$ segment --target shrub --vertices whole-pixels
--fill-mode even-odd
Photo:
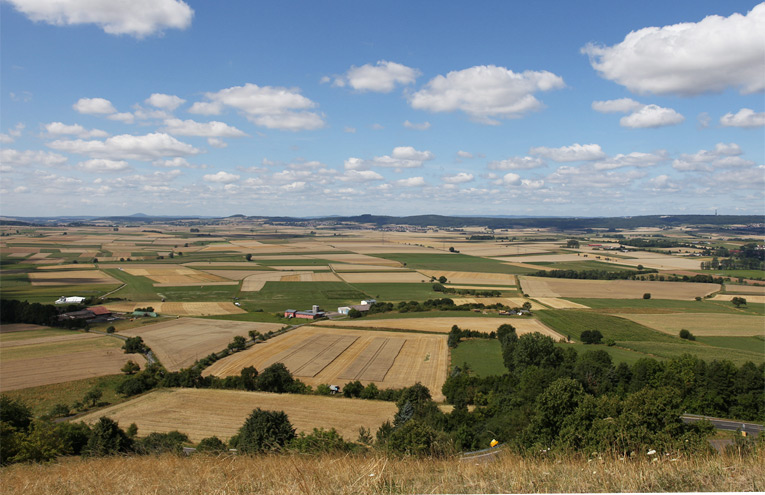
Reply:
[[[345,441],[337,432],[334,428],[327,430],[320,428],[314,428],[311,434],[301,433],[289,442],[288,448],[293,449],[301,453],[310,453],[315,454],[319,453],[340,452],[347,452],[353,449],[353,444]]]
[[[362,316],[363,316],[362,312],[354,308],[353,308],[349,310],[348,314],[349,318],[354,319],[358,318]]]
[[[110,334],[114,333],[116,330],[114,326],[109,326],[106,330],[107,333]]]
[[[85,451],[89,456],[104,456],[127,452],[132,450],[132,442],[123,430],[119,428],[118,423],[111,419],[106,417],[101,417],[98,423],[93,426],[92,432],[88,441]]]
[[[343,395],[346,397],[359,397],[364,389],[364,387],[359,380],[347,383],[343,388]]]
[[[742,305],[746,305],[747,304],[747,300],[745,298],[741,297],[734,297],[731,299],[731,303],[738,308]]]
[[[679,337],[682,339],[693,341],[695,340],[695,337],[691,332],[686,329],[681,329],[679,333]]]
[[[649,293],[644,293],[643,295],[643,299],[647,300],[651,298],[651,294]]]
[[[220,440],[216,435],[211,437],[203,438],[196,447],[196,452],[201,453],[218,454],[223,453],[227,451],[227,447],[224,442]]]
[[[157,454],[168,453],[181,454],[183,451],[183,443],[189,441],[188,436],[177,431],[172,431],[167,433],[160,433],[154,432],[150,434],[145,438],[138,440],[135,444],[135,451],[140,454]]]
[[[438,431],[419,421],[414,420],[408,422],[391,432],[388,437],[386,445],[388,450],[394,453],[408,455],[443,457],[453,452],[453,447],[449,438],[445,433]]]

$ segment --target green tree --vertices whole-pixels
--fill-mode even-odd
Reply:
[[[440,284],[444,284],[447,283],[448,279],[444,276],[443,275],[439,277],[438,280]]]
[[[745,298],[736,296],[738,297],[732,297],[731,302],[734,306],[738,308],[739,307],[747,304],[747,300]]]
[[[231,439],[230,446],[242,453],[255,453],[280,449],[295,437],[295,431],[285,413],[281,411],[269,411],[256,408],[251,414],[235,436]]]
[[[249,366],[242,369],[240,373],[242,384],[246,390],[253,391],[257,389],[257,383],[258,371],[253,366]]]
[[[0,422],[6,423],[10,426],[18,430],[25,431],[30,425],[32,421],[32,413],[28,406],[21,401],[10,397],[6,395],[0,395]]]
[[[558,434],[565,419],[576,410],[585,395],[584,390],[579,382],[570,378],[560,378],[552,383],[537,399],[536,404],[537,414],[529,428],[534,438],[544,445],[552,445]]]
[[[139,371],[140,371],[140,366],[132,360],[128,360],[125,364],[121,369],[121,371],[127,375],[133,375]]]
[[[603,336],[601,332],[597,330],[586,330],[580,333],[580,338],[583,344],[601,344]]]
[[[682,339],[691,340],[691,341],[695,340],[695,336],[689,331],[686,329],[681,329],[679,333],[679,337]]]
[[[12,461],[15,462],[43,462],[52,460],[65,453],[66,447],[54,424],[42,421],[35,421],[29,432],[20,444],[17,452]]]
[[[336,452],[347,452],[353,449],[353,444],[345,441],[339,433],[333,428],[326,430],[322,428],[314,428],[311,434],[301,433],[291,440],[288,445],[289,449],[295,450],[301,453],[307,453],[314,454]]]
[[[246,341],[245,337],[241,336],[235,336],[232,341],[232,342],[228,344],[228,349],[232,351],[240,351],[246,349]]]
[[[101,417],[97,423],[93,426],[91,435],[85,449],[85,453],[90,456],[102,456],[111,455],[128,452],[132,450],[132,442],[125,433],[114,420],[106,417]]]
[[[566,247],[569,248],[579,248],[580,246],[580,244],[578,240],[573,239],[569,239],[566,244]]]
[[[442,457],[450,454],[453,450],[453,445],[447,435],[420,421],[415,420],[407,422],[400,427],[392,431],[387,439],[386,446],[389,451],[397,454],[423,456],[438,457]]]
[[[103,391],[98,388],[92,388],[87,392],[83,398],[83,402],[88,403],[90,401],[91,407],[95,407],[98,401],[103,395]]]
[[[125,342],[122,348],[125,353],[133,353],[142,354],[148,351],[143,341],[142,337],[137,336],[135,337],[128,337]]]
[[[358,318],[362,316],[363,316],[362,312],[354,308],[351,308],[348,313],[349,318],[354,319]]]
[[[108,328],[107,326],[106,332],[109,334],[113,334],[116,330],[117,329],[113,326],[109,326]]]
[[[651,294],[649,293],[644,293],[643,295],[643,299],[646,300],[650,299],[651,298]]]
[[[343,386],[342,390],[345,397],[359,397],[363,391],[364,387],[359,380],[355,380],[357,381],[349,382]]]
[[[280,393],[288,392],[293,385],[295,381],[290,372],[282,362],[276,362],[265,369],[256,377],[256,384],[257,390],[269,392]]]
[[[152,454],[156,455],[164,453],[170,453],[179,454],[183,453],[183,444],[189,441],[188,436],[177,431],[172,431],[167,433],[152,432],[146,437],[139,440],[134,443],[134,450],[140,454]]]

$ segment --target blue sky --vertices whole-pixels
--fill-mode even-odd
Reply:
[[[600,216],[697,213],[758,214],[765,213],[765,5],[750,1],[540,2],[291,2],[139,0],[7,0],[0,2],[0,178],[0,213],[7,215],[146,214],[231,215],[415,214]]]

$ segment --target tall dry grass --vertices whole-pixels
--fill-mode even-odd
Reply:
[[[745,458],[711,455],[653,461],[646,459],[621,461],[617,459],[591,460],[576,457],[533,459],[506,453],[489,462],[479,463],[448,459],[392,459],[380,455],[352,456],[325,455],[321,456],[285,455],[203,457],[199,456],[121,457],[86,459],[73,458],[46,465],[14,465],[0,469],[1,493],[90,494],[116,493],[131,494],[227,494],[272,493],[285,494],[470,493],[593,492],[634,492],[757,491],[765,488],[765,454]]]

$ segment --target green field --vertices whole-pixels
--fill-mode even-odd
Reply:
[[[168,301],[177,302],[191,302],[230,301],[235,297],[239,291],[239,285],[223,285],[219,286],[213,285],[205,285],[199,286],[196,285],[192,286],[155,287],[156,291]]]
[[[599,330],[602,334],[604,339],[612,339],[617,342],[634,341],[663,342],[672,342],[677,340],[676,338],[623,318],[585,310],[539,310],[534,313],[540,321],[563,335],[568,336],[575,340],[579,340],[581,333],[586,330]]]
[[[355,283],[351,285],[363,292],[371,295],[371,297],[380,301],[391,302],[408,301],[412,300],[421,301],[451,296],[432,290],[432,284],[427,283]]]
[[[71,407],[75,402],[81,401],[86,393],[93,388],[98,388],[102,390],[103,394],[99,402],[105,405],[109,405],[129,400],[116,393],[116,388],[124,379],[124,375],[110,375],[105,376],[72,381],[3,392],[3,394],[25,403],[32,411],[33,415],[38,416],[46,414],[57,404],[65,404]]]
[[[741,337],[722,337],[718,336],[708,337],[701,337],[697,336],[696,340],[701,343],[711,346],[750,352],[756,352],[762,354],[762,359],[765,359],[765,336]]]
[[[136,301],[160,301],[161,299],[153,285],[154,283],[151,279],[141,276],[135,276],[119,269],[116,268],[112,269],[103,269],[104,272],[126,284],[126,285],[114,294],[113,297],[118,297],[124,299]]]
[[[707,361],[720,360],[728,360],[739,366],[748,361],[759,364],[765,360],[765,354],[759,352],[719,347],[714,347],[698,342],[682,341],[678,338],[675,343],[667,342],[624,342],[620,345],[630,349],[648,354],[653,357],[668,358],[675,358],[687,353],[695,355],[702,359]]]
[[[581,298],[566,298],[567,300],[584,305],[595,310],[605,310],[610,313],[672,313],[679,312],[702,313],[722,313],[741,314],[729,301],[714,301],[706,299],[699,301],[692,301],[657,299],[603,299]],[[756,308],[752,308],[751,313],[757,314]],[[742,310],[748,311],[742,306]]]
[[[525,274],[534,273],[536,270],[509,265],[499,261],[461,254],[417,253],[408,253],[404,254],[381,254],[377,257],[398,261],[405,264],[407,268],[416,269],[492,273],[517,274]]]
[[[0,342],[16,342],[31,339],[45,337],[67,335],[78,333],[76,330],[70,330],[57,328],[39,327],[38,329],[0,333]]]
[[[761,270],[698,270],[698,273],[712,275],[716,277],[718,276],[727,277],[732,277],[739,278],[737,277],[756,279],[765,279],[765,271]]]
[[[648,357],[659,360],[663,360],[664,358],[647,354],[618,346],[596,345],[591,345],[580,343],[556,343],[555,345],[563,349],[571,347],[576,350],[579,355],[588,351],[601,350],[607,352],[611,357],[614,365],[623,362],[630,366],[640,359]]]
[[[462,367],[466,362],[472,371],[471,374],[480,377],[495,375],[501,375],[507,372],[503,362],[501,347],[499,341],[495,339],[471,339],[462,341],[456,348],[451,349],[451,365]]]
[[[254,292],[241,292],[239,296],[242,307],[248,311],[259,309],[270,312],[277,312],[292,309],[304,310],[309,309],[314,305],[318,305],[323,309],[329,311],[336,311],[338,307],[353,304],[359,304],[361,300],[372,297],[343,282],[274,282],[268,281],[260,291]]]
[[[570,262],[526,262],[527,264],[540,266],[542,268],[546,268],[558,270],[574,270],[578,271],[587,270],[603,270],[609,272],[635,271],[635,267],[596,261],[572,261]]]
[[[28,286],[7,287],[3,286],[0,296],[4,299],[12,299],[34,303],[53,304],[61,295],[89,297],[99,297],[104,294],[119,287],[119,285],[72,285],[50,286],[38,286],[26,285]]]

